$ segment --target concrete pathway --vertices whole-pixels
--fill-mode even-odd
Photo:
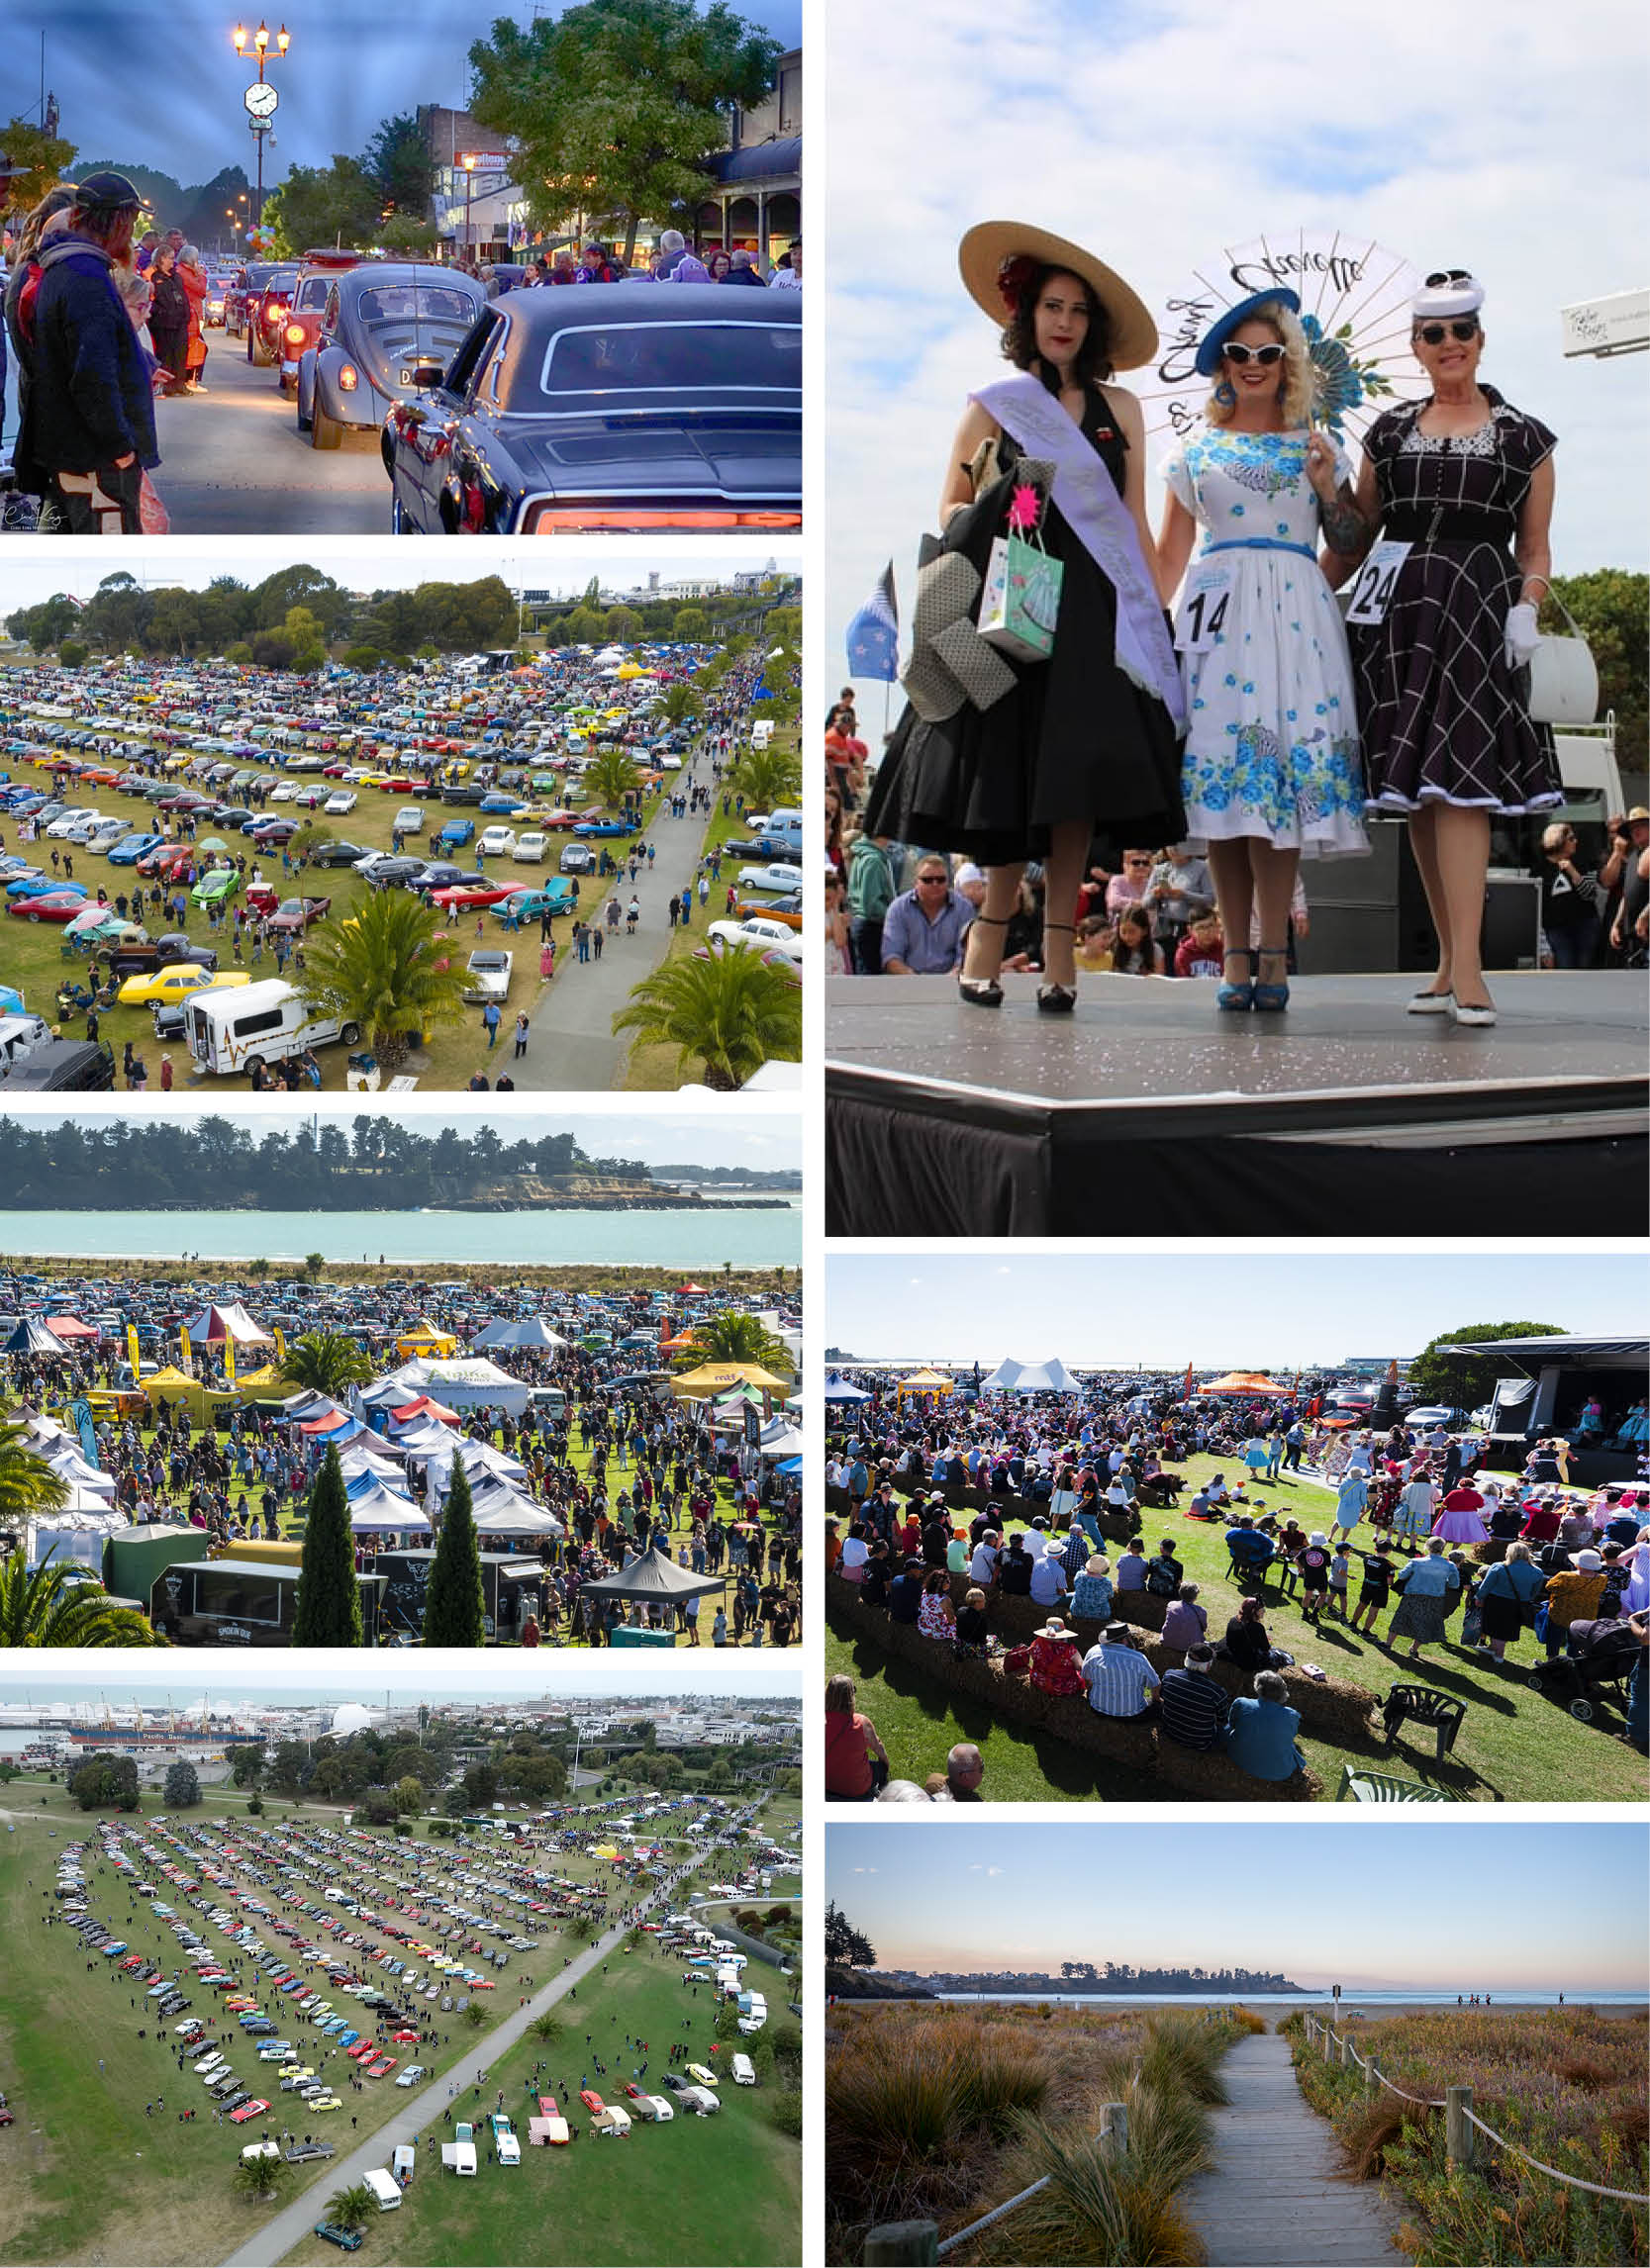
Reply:
[[[1231,2101],[1213,2113],[1214,2164],[1183,2190],[1180,2200],[1206,2245],[1210,2268],[1391,2268],[1409,2257],[1395,2246],[1397,2221],[1379,2184],[1352,2181],[1331,2126],[1309,2108],[1295,2080],[1288,2039],[1276,2032],[1241,2038],[1220,2065]]]
[[[223,2268],[273,2268],[325,2218],[324,2205],[336,2190],[355,2185],[373,2166],[387,2171],[394,2147],[415,2142],[426,2127],[445,2125],[445,2110],[469,2103],[477,2069],[491,2070],[541,2014],[553,2008],[609,1956],[635,1924],[629,1919],[612,1928],[495,2030],[468,2042],[463,2052],[423,2089],[412,2090],[385,2121],[345,2155],[347,2128],[322,2118],[311,2127],[322,2140],[337,2140],[340,2154],[309,2169],[314,2176],[292,2204],[283,2209],[231,2255]],[[496,2089],[486,2090],[469,2115],[473,2124],[483,2125],[496,2103]],[[439,2160],[421,2157],[415,2178],[421,2181],[440,2179]],[[675,1892],[675,1881],[641,1901],[643,1911]],[[270,2122],[287,2117],[284,2098],[272,2102]],[[521,2108],[519,2097],[506,2100],[514,2122]],[[457,2083],[457,2097],[448,2092]]]
[[[643,863],[632,886],[627,865],[618,879],[582,878],[580,915],[597,921],[615,891],[624,908],[634,895],[642,908],[634,936],[605,931],[602,959],[580,964],[570,942],[570,923],[557,924],[557,971],[549,985],[540,987],[528,1010],[532,1027],[526,1057],[514,1061],[511,1016],[502,1023],[497,1047],[481,1061],[490,1078],[508,1070],[518,1091],[604,1090],[617,1087],[631,1046],[631,1034],[614,1035],[612,1018],[628,1004],[630,992],[665,958],[671,938],[667,901],[695,879],[710,816],[701,810],[673,820],[662,805],[645,832],[657,852],[651,871]],[[703,912],[695,901],[691,926],[701,934],[720,913],[728,883],[715,884]],[[535,967],[539,944],[536,926],[530,925],[511,941],[519,956]],[[696,753],[697,776],[709,783],[710,764],[702,749]],[[725,876],[735,872],[737,862],[725,862]],[[673,776],[686,787],[690,769]]]

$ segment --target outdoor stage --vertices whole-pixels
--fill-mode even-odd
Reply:
[[[1295,979],[1284,1015],[1219,1014],[1209,982],[1085,975],[1073,1016],[1045,1017],[1034,1009],[1035,977],[1007,976],[1001,1010],[964,1008],[951,978],[833,979],[826,986],[827,1232],[834,1235],[1094,1235],[1521,1234],[1620,1238],[1650,1229],[1650,1093],[1646,1083],[1647,993],[1642,972],[1497,973],[1498,1026],[1477,1030],[1404,1012],[1418,980],[1405,974]]]

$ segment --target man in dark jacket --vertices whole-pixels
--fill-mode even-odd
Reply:
[[[764,278],[755,266],[752,253],[741,247],[731,253],[729,270],[722,280],[728,285],[761,288],[767,288]]]
[[[158,462],[149,371],[110,270],[129,253],[141,200],[130,181],[115,172],[98,172],[80,184],[67,231],[48,241],[41,254],[41,279],[34,309],[34,368],[18,449],[18,476],[49,500],[58,533],[139,532],[142,472]]]

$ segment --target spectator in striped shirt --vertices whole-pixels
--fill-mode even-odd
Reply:
[[[1148,1659],[1133,1647],[1129,1626],[1120,1621],[1108,1624],[1096,1646],[1084,1656],[1082,1669],[1091,1705],[1097,1713],[1128,1720],[1147,1715],[1159,1690],[1159,1681]]]
[[[1211,1750],[1216,1744],[1226,1721],[1230,1697],[1213,1676],[1213,1650],[1205,1643],[1190,1648],[1183,1667],[1167,1672],[1160,1687],[1163,1736],[1193,1750]]]

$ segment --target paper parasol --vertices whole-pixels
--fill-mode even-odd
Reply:
[[[1198,342],[1224,310],[1272,285],[1296,292],[1317,378],[1311,419],[1341,440],[1359,439],[1376,417],[1399,400],[1422,398],[1429,386],[1409,352],[1409,304],[1419,279],[1407,260],[1365,236],[1339,230],[1305,230],[1251,239],[1196,270],[1191,286],[1159,303],[1161,342],[1158,363],[1136,386],[1148,432],[1177,440],[1200,428],[1211,383],[1193,368]]]

